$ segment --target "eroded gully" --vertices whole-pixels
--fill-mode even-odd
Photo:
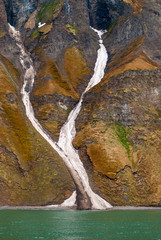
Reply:
[[[54,142],[51,138],[46,132],[38,121],[35,117],[32,105],[30,101],[30,93],[32,89],[34,82],[35,72],[32,60],[26,51],[23,45],[21,38],[20,32],[15,29],[14,27],[9,24],[9,31],[10,35],[16,42],[16,44],[20,50],[20,62],[23,68],[24,72],[24,82],[23,86],[21,90],[22,100],[26,110],[26,114],[33,126],[50,145],[57,152],[64,162],[75,184],[76,188],[76,192],[73,193],[72,196],[59,206],[72,206],[76,203],[78,209],[106,209],[112,207],[110,204],[98,195],[93,192],[89,184],[88,176],[84,167],[79,157],[78,151],[73,147],[72,142],[75,137],[76,133],[75,126],[75,121],[81,109],[81,105],[83,100],[84,95],[87,91],[100,82],[104,75],[104,69],[105,69],[108,57],[105,47],[103,44],[102,37],[103,32],[93,29],[97,33],[99,37],[99,47],[97,54],[97,59],[95,64],[94,73],[80,99],[78,103],[74,109],[70,113],[67,120],[61,129],[59,138],[58,143]]]

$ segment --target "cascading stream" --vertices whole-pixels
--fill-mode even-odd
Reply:
[[[91,186],[90,188],[88,177],[84,167],[79,157],[78,151],[74,148],[72,144],[73,140],[74,139],[76,134],[75,125],[75,121],[81,109],[81,105],[83,100],[84,94],[90,89],[101,81],[104,75],[104,71],[108,59],[108,55],[104,45],[103,44],[102,36],[104,32],[103,31],[99,31],[92,28],[98,35],[99,37],[99,43],[100,47],[97,53],[97,59],[94,70],[94,74],[90,80],[88,85],[82,95],[78,103],[74,109],[70,113],[66,122],[61,129],[58,144],[60,147],[69,158],[72,165],[76,170],[79,170],[79,176],[80,178],[86,193],[87,193],[90,199],[92,207],[92,209],[103,209],[111,207],[112,206],[103,199],[92,191]]]
[[[84,167],[79,157],[78,151],[73,148],[72,142],[76,134],[75,125],[75,121],[81,109],[81,105],[83,100],[84,94],[95,85],[100,82],[104,75],[104,71],[106,64],[108,56],[101,37],[103,32],[92,29],[98,34],[99,38],[99,43],[100,47],[98,51],[98,55],[97,60],[95,65],[94,74],[85,90],[82,95],[79,102],[69,115],[67,122],[63,126],[61,130],[59,139],[58,143],[54,142],[51,138],[45,131],[36,118],[35,119],[33,108],[30,101],[30,92],[32,89],[34,82],[35,73],[32,60],[29,56],[25,51],[21,38],[20,32],[15,30],[15,28],[9,24],[9,30],[10,36],[14,38],[16,43],[20,50],[20,61],[24,71],[24,82],[23,86],[21,90],[22,98],[25,108],[27,116],[33,126],[51,146],[59,155],[63,160],[71,175],[76,186],[77,192],[77,207],[80,209],[106,209],[112,207],[109,203],[93,192],[90,187],[88,177]],[[76,200],[76,196],[75,191],[72,196],[64,202],[61,206],[70,206],[74,205]]]

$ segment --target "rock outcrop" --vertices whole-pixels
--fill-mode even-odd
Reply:
[[[0,0],[0,86],[0,190],[1,196],[0,205],[44,205],[50,203],[59,203],[70,196],[75,187],[70,176],[60,158],[33,128],[25,115],[25,111],[21,99],[20,90],[22,86],[23,72],[19,59],[20,53],[14,41],[8,34],[7,20],[21,31],[24,43],[33,60],[36,72],[35,82],[31,97],[36,117],[54,140],[58,140],[60,129],[65,122],[69,113],[73,109],[93,72],[98,46],[97,36],[90,27],[90,25],[98,29],[107,29],[108,31],[104,36],[104,42],[109,54],[109,58],[104,79],[85,95],[82,109],[76,121],[77,134],[73,144],[79,150],[79,154],[89,176],[92,189],[113,205],[136,205],[157,206],[161,205],[161,154],[160,150],[161,140],[161,104],[160,100],[161,90],[160,80],[161,76],[161,56],[160,41],[161,33],[160,29],[161,17],[160,2],[152,0],[123,0],[79,0],[15,1]],[[39,27],[40,22],[45,25]]]
[[[1,17],[0,55],[0,126],[0,193],[1,197],[0,201],[0,205],[43,205],[51,203],[59,203],[69,197],[74,189],[75,189],[71,178],[58,154],[52,150],[48,143],[38,134],[26,117],[20,94],[20,90],[22,85],[22,80],[23,74],[19,60],[19,51],[14,42],[9,36],[8,31],[7,18],[5,14],[3,3],[1,1],[1,7],[3,15],[0,15]]]
[[[144,3],[137,1],[133,1],[133,11],[127,16],[122,16],[110,27],[105,39],[107,49],[109,53],[109,61],[106,75],[102,81],[86,95],[82,110],[77,120],[77,136],[74,141],[75,146],[78,148],[91,177],[91,184],[97,189],[102,192],[104,197],[110,202],[117,205],[161,205],[161,184],[160,175],[161,171],[160,164],[161,159],[160,144],[161,129],[160,108],[160,101],[161,87],[160,83],[161,73],[160,59],[161,55],[159,40],[161,35],[160,29],[161,19],[160,4],[153,1],[145,1]]]

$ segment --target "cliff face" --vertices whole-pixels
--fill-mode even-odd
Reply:
[[[19,50],[13,39],[11,39],[8,33],[7,18],[5,12],[3,3],[1,1],[2,10],[1,20],[0,57],[0,113],[1,111],[0,118],[0,193],[1,197],[0,202],[1,205],[42,205],[50,203],[58,203],[69,197],[74,189],[73,183],[61,159],[58,155],[34,129],[26,116],[24,107],[21,100],[20,90],[22,86],[23,77],[23,73],[19,59]]]
[[[109,55],[109,60],[106,75],[102,81],[86,95],[82,109],[77,120],[77,136],[74,141],[75,146],[80,149],[80,153],[88,169],[91,176],[91,184],[102,192],[104,197],[108,196],[108,201],[114,204],[127,205],[159,205],[161,193],[160,176],[160,138],[161,134],[160,129],[161,124],[160,119],[160,93],[161,89],[160,82],[161,73],[160,62],[160,50],[159,41],[161,32],[159,28],[161,21],[160,3],[152,1],[146,1],[142,3],[138,1],[134,1],[133,10],[127,17],[123,15],[109,27],[109,31],[105,37],[105,42]]]
[[[0,129],[0,189],[1,195],[0,204],[21,205],[34,204],[60,203],[72,193],[74,186],[71,178],[59,157],[33,128],[26,117],[20,94],[23,78],[23,72],[19,59],[19,51],[13,39],[9,38],[7,21],[20,30],[26,48],[33,60],[36,72],[35,82],[31,97],[36,117],[56,142],[61,128],[66,120],[69,113],[77,103],[80,96],[93,72],[98,46],[97,36],[90,27],[90,25],[98,29],[109,29],[104,36],[104,42],[109,55],[109,59],[104,79],[85,95],[82,109],[76,121],[77,134],[73,144],[79,151],[80,156],[89,176],[92,189],[114,205],[161,205],[161,169],[160,165],[161,159],[160,149],[161,123],[160,87],[161,69],[160,32],[161,19],[160,2],[149,0],[142,1],[96,0],[80,1],[71,0],[25,1],[0,1],[0,72],[1,76],[0,81]],[[38,22],[47,23],[39,28]]]

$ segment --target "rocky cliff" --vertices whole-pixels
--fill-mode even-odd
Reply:
[[[14,1],[0,0],[0,86],[0,181],[1,205],[43,205],[51,203],[59,203],[70,196],[75,187],[69,174],[60,157],[36,131],[26,117],[24,107],[22,103],[20,91],[23,83],[23,70],[19,60],[20,52],[14,40],[8,35],[8,22],[16,27],[21,33],[25,47],[33,60],[36,73],[34,87],[31,95],[31,99],[35,114],[41,124],[56,142],[62,126],[65,122],[70,112],[74,107],[93,73],[94,65],[96,60],[98,45],[97,35],[90,27],[90,25],[98,29],[107,29],[108,31],[104,36],[104,43],[109,54],[109,58],[104,79],[85,95],[81,111],[76,121],[77,134],[73,144],[79,150],[79,154],[90,179],[90,184],[93,190],[113,205],[136,205],[157,206],[161,205],[161,154],[160,150],[161,140],[161,105],[160,101],[161,89],[160,81],[161,75],[161,51],[160,47],[161,3],[156,0],[86,0],[50,0]],[[46,24],[40,27],[40,22]]]

